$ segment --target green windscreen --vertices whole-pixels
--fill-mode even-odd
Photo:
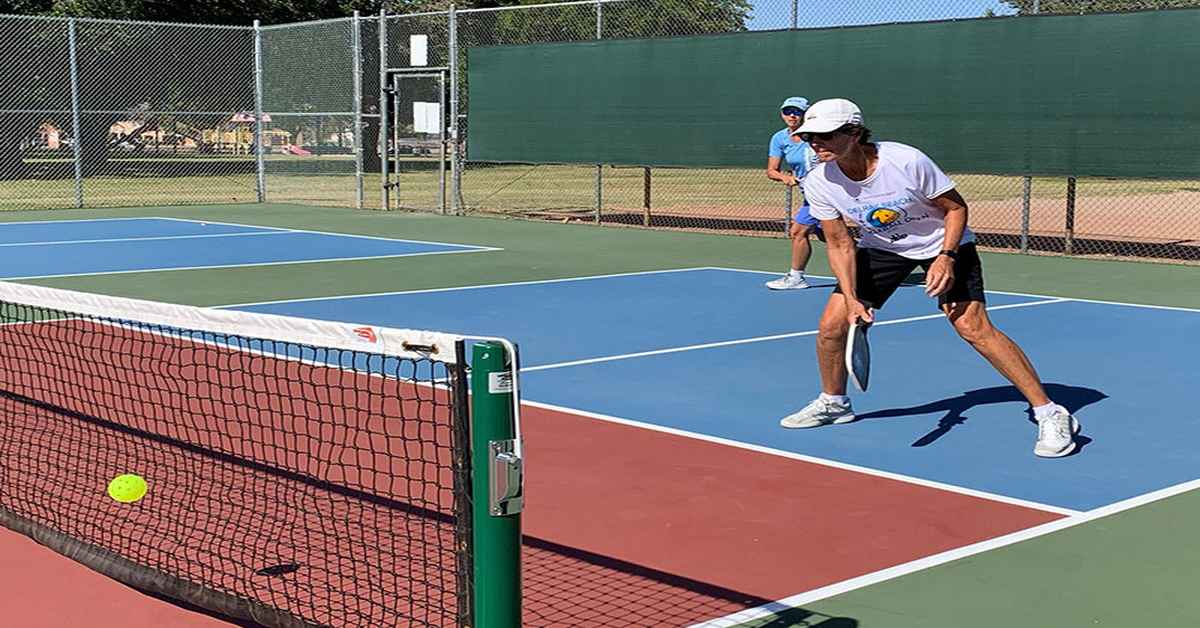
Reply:
[[[470,51],[468,156],[470,160],[696,166],[764,166],[770,134],[782,127],[777,110],[783,98],[798,94],[811,100],[845,96],[861,105],[876,139],[905,142],[921,148],[948,170],[963,172],[1151,177],[1193,177],[1200,173],[1200,151],[1196,151],[1200,109],[1200,9],[1082,16],[1041,16],[814,30],[760,32],[682,38],[476,48]]]

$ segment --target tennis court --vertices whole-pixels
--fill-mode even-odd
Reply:
[[[1200,510],[1194,448],[1197,430],[1191,349],[1200,327],[1196,267],[996,255],[985,258],[990,315],[1029,353],[1053,398],[1074,411],[1084,425],[1080,451],[1062,460],[1039,460],[1031,452],[1036,430],[1020,397],[957,337],[918,286],[902,288],[883,311],[874,333],[873,391],[854,397],[860,422],[817,430],[783,430],[776,421],[808,401],[817,388],[812,335],[833,281],[817,278],[811,290],[775,294],[761,287],[787,252],[782,242],[747,238],[272,205],[39,213],[0,226],[0,241],[17,244],[24,270],[5,274],[52,276],[29,283],[244,312],[515,339],[522,347],[523,428],[527,453],[523,564],[526,626],[823,626],[1190,625],[1200,611],[1186,583],[1197,559],[1179,550],[1185,523]],[[31,607],[28,625],[62,625],[99,586],[113,625],[203,625],[221,621],[125,589],[109,591],[85,570],[41,589],[25,581],[37,572],[5,565],[2,578],[55,605],[76,606],[57,618]],[[4,547],[33,561],[71,562],[5,531]],[[315,233],[336,245],[327,256],[297,243],[268,249],[270,241]],[[172,246],[145,253],[139,243],[170,242],[219,241],[219,247]],[[379,255],[353,255],[380,242]]]

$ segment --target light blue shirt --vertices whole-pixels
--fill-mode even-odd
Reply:
[[[815,152],[807,142],[792,142],[789,129],[785,127],[771,136],[768,157],[781,157],[791,169],[796,179],[801,179],[820,162]]]

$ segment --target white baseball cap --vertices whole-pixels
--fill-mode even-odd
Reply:
[[[821,133],[832,132],[846,125],[864,125],[864,119],[860,108],[850,100],[840,99],[827,99],[818,101],[805,111],[803,123],[795,132],[799,133]]]

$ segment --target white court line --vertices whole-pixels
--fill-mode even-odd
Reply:
[[[169,236],[146,236],[113,238],[49,241],[40,241],[0,244],[0,248],[35,246],[45,246],[113,242],[126,242],[209,238],[279,235],[285,235],[290,232],[277,230],[268,230],[270,231],[209,234],[179,235]]]
[[[776,614],[845,593],[961,559],[1018,543],[1077,526],[1200,488],[1200,480],[1191,480],[1142,495],[1027,529],[926,557],[801,593],[764,605],[695,624],[688,628],[731,628],[752,620],[768,618]]]
[[[504,250],[496,248],[479,248],[475,249],[466,249],[355,257],[335,258],[322,258],[254,263],[228,264],[198,266],[143,268],[129,270],[69,273],[15,277],[0,277],[0,280],[9,281],[41,279],[63,277],[111,275],[150,272],[156,272],[255,267],[297,264],[311,264],[318,263],[397,258],[416,256],[455,254],[466,254]]]
[[[643,271],[636,271],[610,274],[561,278],[472,285],[442,288],[420,289],[357,294],[275,300],[223,305],[214,307],[227,308],[248,307],[253,306],[334,300],[433,293],[544,284],[576,282],[600,279],[659,274],[690,272],[711,269],[704,267],[699,268],[689,268]]]
[[[136,221],[159,218],[137,217],[111,217],[109,218],[66,219],[53,219],[22,221],[6,221],[0,222],[0,229],[4,225],[39,224],[59,224],[82,223],[117,221]]]
[[[818,334],[818,329],[804,331],[700,344],[593,358],[521,368],[521,372],[526,372],[560,368],[665,354],[727,346],[777,340]],[[1052,298],[1044,300],[986,307],[987,311],[993,311],[1067,302],[1071,300],[1064,298]],[[872,326],[880,326],[936,319],[944,319],[946,314],[940,313],[889,320],[878,321]]]
[[[739,441],[620,417],[530,400],[522,399],[522,404],[549,410],[696,440],[754,452],[887,479],[1010,505],[1068,516],[1080,515],[1081,511],[1061,507],[968,488],[925,479],[837,461]]]
[[[1055,298],[1060,298],[1072,301],[1108,305],[1176,311],[1193,312],[1200,313],[1200,308],[1194,308],[1113,301],[1098,300],[1074,297],[1063,297],[1052,295],[1048,295],[1005,291],[986,289],[986,293],[1046,299]],[[710,266],[703,269],[766,275],[780,275],[775,272],[739,268]],[[824,279],[836,280],[835,277],[816,275],[807,275]]]
[[[279,229],[292,233],[304,233],[383,241],[448,246],[454,246],[493,251],[504,250],[500,248],[449,242],[429,241],[395,238],[314,230],[283,228],[239,223],[168,217],[153,217],[157,219],[192,223],[213,224],[250,228],[271,229]]]

